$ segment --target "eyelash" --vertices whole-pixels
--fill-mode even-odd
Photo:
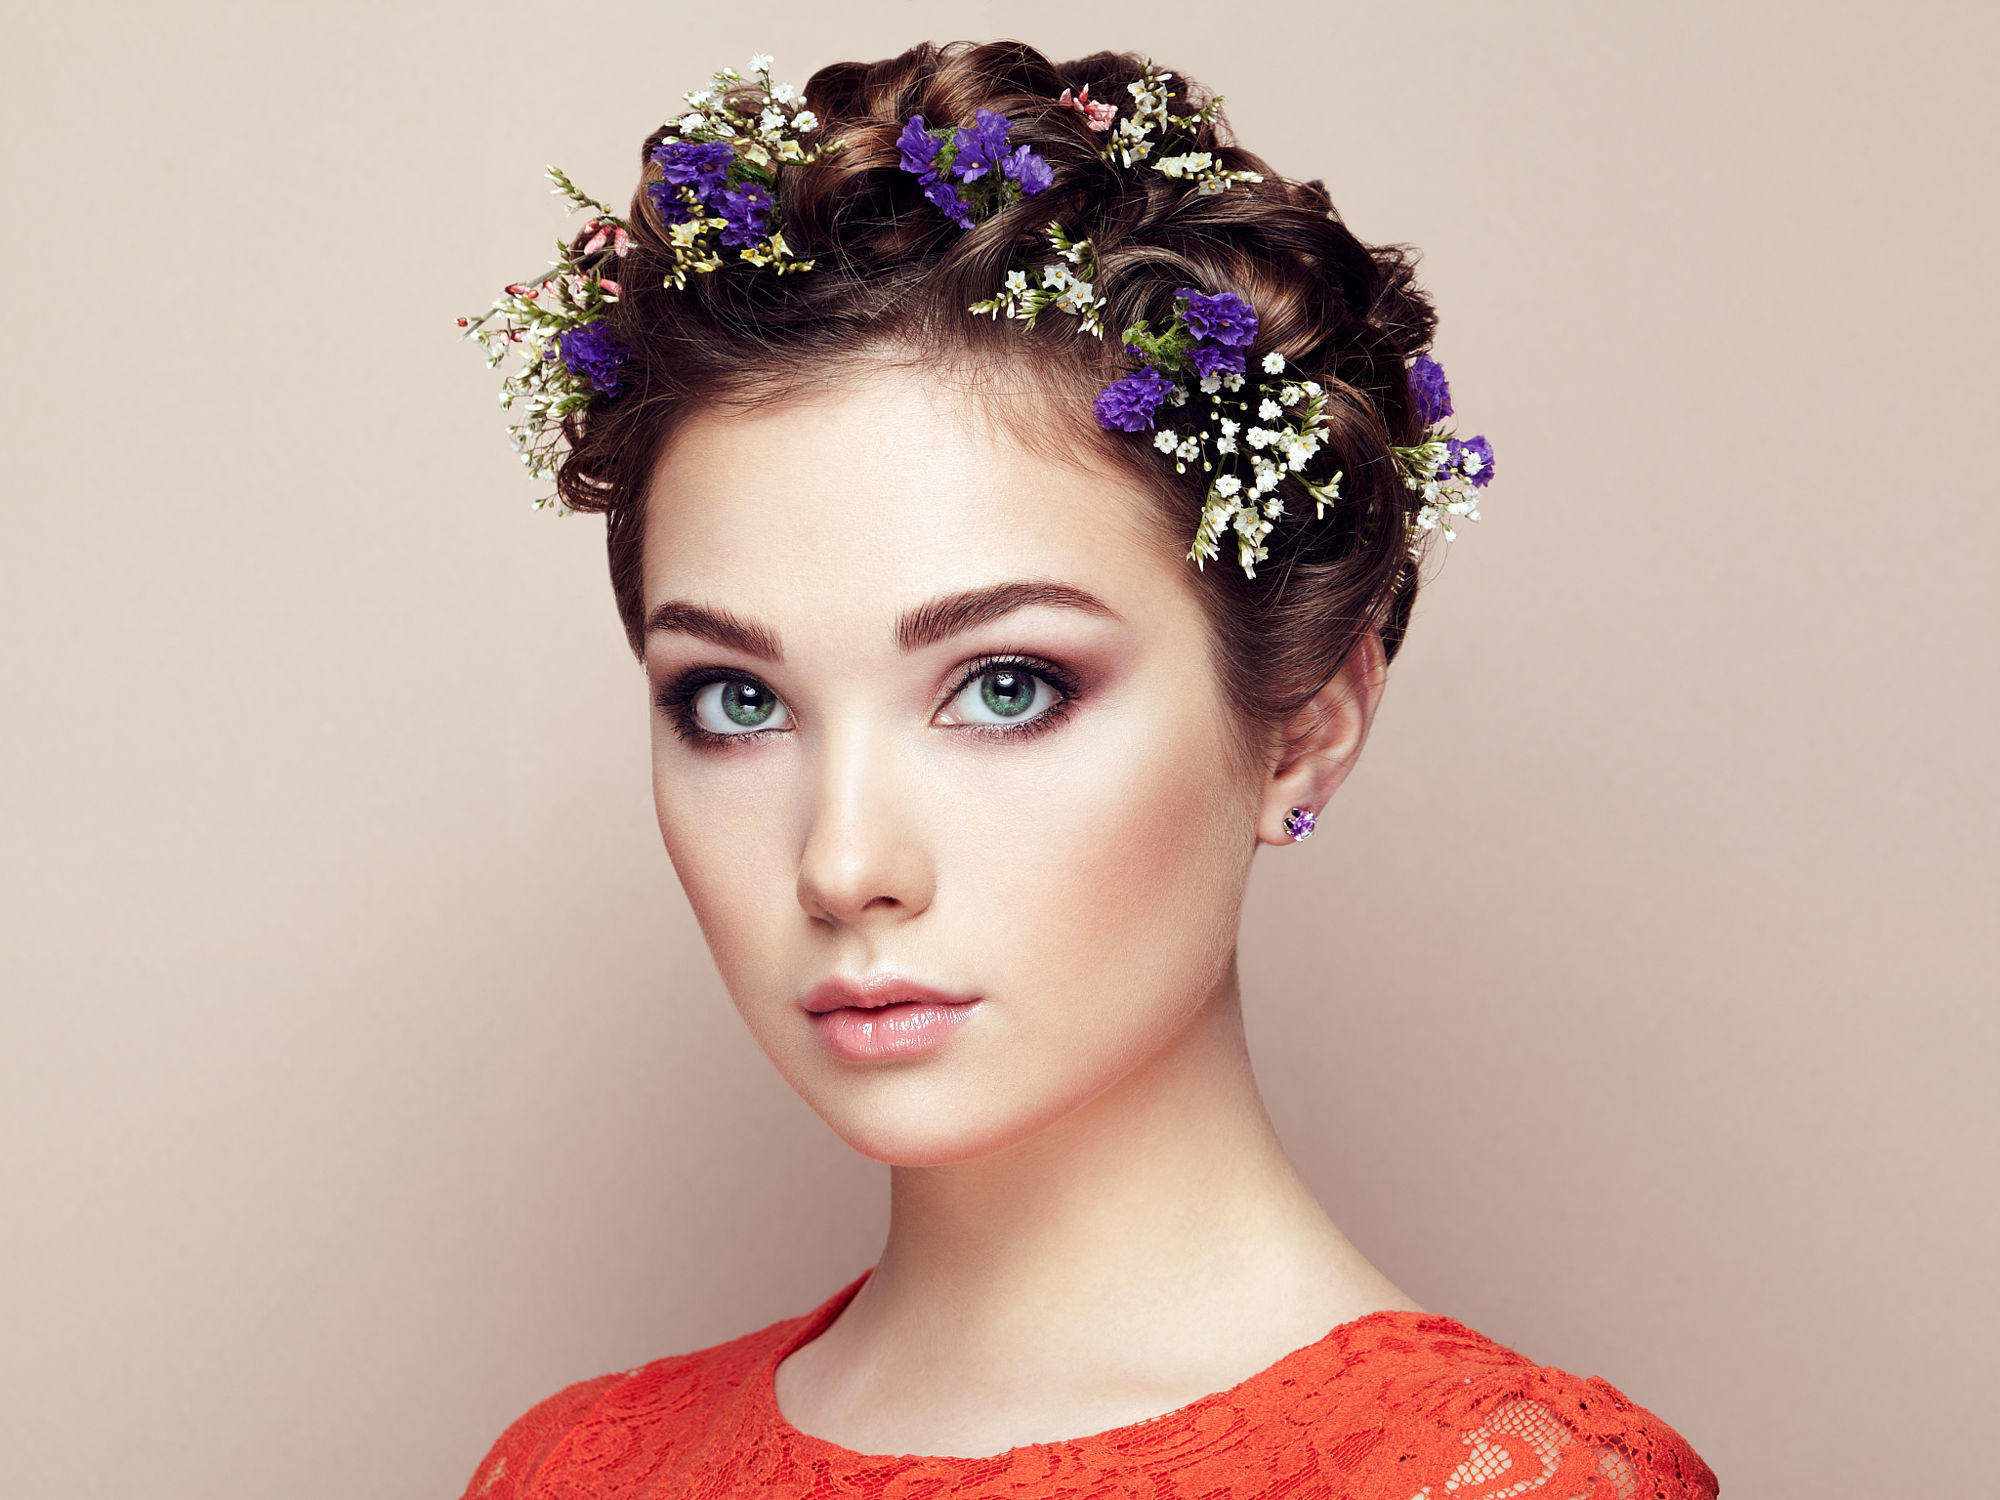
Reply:
[[[1032,719],[1014,727],[992,724],[955,725],[950,728],[996,740],[1024,740],[1053,729],[1068,718],[1080,691],[1069,671],[1043,658],[1011,653],[981,656],[968,664],[944,701],[951,702],[972,683],[991,671],[1007,668],[1021,669],[1049,683],[1059,694],[1055,702]],[[717,681],[760,681],[748,673],[719,667],[698,667],[688,670],[666,683],[655,696],[656,706],[668,715],[669,722],[679,739],[705,749],[738,745],[784,730],[758,729],[739,734],[723,734],[708,730],[695,722],[691,701],[704,686]]]

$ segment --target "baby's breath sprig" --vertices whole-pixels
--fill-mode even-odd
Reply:
[[[968,311],[1019,320],[1032,329],[1040,314],[1051,306],[1078,316],[1083,330],[1102,336],[1101,305],[1092,288],[1096,264],[1094,247],[1088,238],[1071,238],[1059,222],[1051,222],[1045,232],[1058,258],[1038,267],[1039,282],[1031,281],[1028,271],[1017,266],[1007,273],[1000,293],[969,305]]]
[[[1211,121],[1224,96],[1216,95],[1189,116],[1172,113],[1167,85],[1176,75],[1156,69],[1149,59],[1144,65],[1140,80],[1127,85],[1135,103],[1110,133],[1104,149],[1127,168],[1148,159],[1169,134],[1177,129],[1193,135]],[[1197,151],[1150,160],[1151,169],[1171,178],[1193,180],[1200,195],[1221,194],[1232,182],[1260,182],[1263,174],[1248,170],[1223,169],[1213,152]]]

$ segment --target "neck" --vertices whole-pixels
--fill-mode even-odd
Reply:
[[[876,1269],[851,1308],[860,1326],[890,1338],[940,1339],[961,1350],[1006,1350],[1061,1328],[1083,1342],[1131,1340],[1138,1329],[1183,1336],[1211,1325],[1263,1322],[1279,1351],[1307,1342],[1345,1318],[1390,1302],[1409,1304],[1346,1240],[1291,1165],[1267,1113],[1250,1064],[1234,962],[1222,983],[1168,1044],[1110,1088],[1023,1141],[972,1161],[892,1169],[890,1229]]]

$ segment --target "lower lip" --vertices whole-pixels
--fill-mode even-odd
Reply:
[[[913,1001],[872,1008],[844,1007],[811,1015],[812,1026],[831,1051],[845,1059],[861,1061],[900,1057],[924,1053],[938,1046],[972,1015],[980,1000],[957,1003]]]

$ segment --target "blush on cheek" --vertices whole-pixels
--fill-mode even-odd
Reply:
[[[1254,825],[1222,771],[1221,749],[1198,738],[1157,733],[1127,744],[1105,776],[1071,780],[1069,812],[1057,844],[1046,849],[1048,879],[1071,927],[1073,941],[1089,946],[1130,974],[1152,967],[1175,976],[1168,983],[1185,983],[1233,948]]]

